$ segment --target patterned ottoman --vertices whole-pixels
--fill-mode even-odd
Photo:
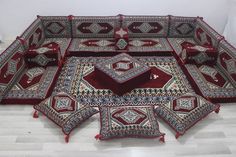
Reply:
[[[124,53],[123,53],[109,59],[99,63],[95,64],[95,75],[98,80],[99,81],[103,84],[105,85],[115,93],[118,95],[122,95],[125,93],[130,91],[139,85],[149,80],[150,78],[151,69],[148,66],[141,62]]]

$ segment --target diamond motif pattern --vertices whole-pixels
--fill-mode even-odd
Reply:
[[[97,33],[100,32],[103,28],[99,25],[96,23],[91,24],[88,28],[89,28],[89,31],[90,29],[93,33]]]
[[[116,44],[116,45],[118,48],[118,49],[122,50],[126,48],[128,44],[124,39],[119,39]]]
[[[55,34],[59,34],[65,29],[63,25],[58,22],[52,22],[47,25],[47,30],[51,32],[49,33]]]
[[[235,74],[236,72],[236,64],[234,59],[230,59],[229,61],[228,59],[226,63],[225,61],[227,69],[230,74]]]
[[[179,34],[186,35],[187,35],[193,31],[194,29],[190,24],[186,23],[182,23],[176,27],[176,31],[177,30]]]
[[[12,75],[16,73],[17,69],[17,64],[18,62],[14,60],[11,59],[8,63],[7,75],[8,74],[12,74]]]
[[[173,110],[174,109],[176,111],[183,111],[181,112],[185,111],[189,112],[196,108],[197,106],[196,101],[195,103],[196,99],[195,97],[189,97],[187,98],[181,98],[176,100],[175,99],[176,103],[174,102]]]
[[[68,97],[54,97],[55,103],[53,103],[52,107],[58,112],[69,112],[67,111],[71,112],[75,111],[76,107],[75,105],[77,104],[73,103],[72,103],[71,99]]]
[[[154,28],[149,24],[147,23],[142,23],[139,27],[139,28],[142,32],[147,33]]]

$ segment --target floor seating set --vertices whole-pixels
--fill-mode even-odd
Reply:
[[[109,16],[71,16],[40,16],[0,55],[0,98],[1,104],[30,104],[34,106],[35,111],[33,115],[36,119],[40,112],[59,126],[65,135],[65,141],[68,142],[71,131],[87,119],[95,114],[100,112],[100,133],[94,138],[102,140],[125,137],[136,137],[151,138],[158,137],[163,143],[165,134],[160,131],[157,119],[167,123],[176,133],[176,139],[190,128],[209,114],[214,111],[218,113],[221,106],[217,103],[236,102],[236,49],[232,46],[200,17],[158,16],[129,16],[125,15]]]

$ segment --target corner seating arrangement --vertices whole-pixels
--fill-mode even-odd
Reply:
[[[39,16],[0,56],[0,72],[1,76],[0,81],[0,99],[2,104],[36,104],[50,96],[51,92],[64,61],[69,56],[112,56],[124,52],[133,55],[143,56],[162,55],[173,55],[178,61],[197,93],[214,102],[230,102],[236,100],[236,49],[232,46],[220,35],[199,17],[158,16],[127,16],[123,15],[103,17],[95,16],[88,17],[82,16],[73,16]],[[121,49],[117,48],[117,43],[114,37],[115,30],[121,30],[119,29],[127,30],[127,49]],[[189,63],[184,61],[186,57],[186,45],[201,53],[190,59],[200,60],[200,64]],[[212,47],[217,53],[210,64],[203,62],[213,58],[205,51]]]

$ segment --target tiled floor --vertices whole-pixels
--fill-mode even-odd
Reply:
[[[66,144],[64,141],[64,137],[60,129],[53,123],[42,116],[38,119],[33,119],[32,116],[33,111],[32,106],[26,105],[0,105],[0,157],[64,157],[79,156],[86,157],[90,156],[103,157],[107,156],[112,157],[147,157],[151,156],[162,157],[190,156],[199,157],[236,157],[236,103],[231,104],[222,104],[221,110],[219,114],[211,114],[192,128],[183,136],[176,140],[174,136],[174,132],[166,125],[161,120],[160,125],[161,131],[166,133],[166,143],[162,144],[158,139],[119,139],[107,141],[96,141],[94,137],[99,131],[99,116],[98,114],[91,118],[72,132],[70,143]],[[11,43],[7,42],[0,45],[0,49],[5,47]]]

